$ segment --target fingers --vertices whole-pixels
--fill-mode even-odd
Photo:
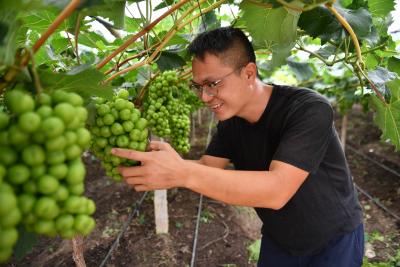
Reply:
[[[136,191],[147,191],[151,190],[145,183],[145,182],[144,178],[138,177],[129,177],[125,179],[126,183],[132,187]]]
[[[133,160],[140,161],[146,161],[148,156],[147,156],[145,152],[136,151],[131,149],[113,148],[111,151],[112,154],[116,156]]]
[[[133,177],[144,176],[144,170],[142,166],[128,167],[120,166],[119,165],[118,170],[123,177]]]
[[[155,151],[164,150],[168,150],[170,149],[170,145],[168,143],[161,141],[151,141],[148,147],[150,151],[157,150]]]

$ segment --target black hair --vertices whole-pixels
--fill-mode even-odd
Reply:
[[[219,57],[224,64],[231,66],[236,69],[242,67],[251,62],[256,63],[255,53],[252,44],[241,29],[230,27],[222,27],[199,34],[191,43],[188,48],[188,52],[192,55],[201,60],[204,60],[205,54],[209,53]]]

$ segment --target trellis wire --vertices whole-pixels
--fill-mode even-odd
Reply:
[[[194,267],[195,266],[196,254],[197,248],[198,234],[199,230],[201,213],[203,200],[203,196],[204,195],[200,194],[198,208],[196,223],[195,232],[193,242],[192,251],[192,255],[191,260],[190,267]],[[211,139],[211,133],[212,127],[214,123],[214,113],[211,113],[211,118],[209,123],[208,132],[206,143],[206,146],[210,143]]]
[[[113,244],[105,257],[101,263],[100,266],[101,267],[105,266],[105,265],[115,248],[118,246],[119,242],[119,241],[122,236],[126,231],[128,227],[131,223],[135,215],[139,213],[139,209],[142,203],[147,195],[148,191],[145,191],[139,201],[136,201],[132,206],[134,207],[132,211],[129,215],[127,220],[123,226],[122,230],[121,231],[115,240]]]

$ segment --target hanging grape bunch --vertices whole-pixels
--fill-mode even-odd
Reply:
[[[197,109],[201,104],[197,97],[189,88],[186,82],[179,80],[176,71],[170,70],[172,71],[166,71],[155,78],[153,82],[149,85],[147,97],[145,99],[144,103],[145,117],[149,122],[149,128],[151,129],[152,133],[160,137],[169,138],[172,146],[180,152],[187,153],[190,148],[189,138],[190,130],[190,113]]]
[[[118,171],[117,166],[122,165],[131,166],[137,164],[137,162],[118,157],[111,154],[112,147],[128,148],[141,151],[145,151],[147,144],[148,137],[147,120],[141,117],[141,112],[135,108],[133,103],[128,100],[129,93],[126,89],[121,89],[111,102],[101,98],[96,98],[96,115],[95,124],[91,129],[93,136],[92,149],[96,157],[100,159],[102,165],[106,171],[107,176],[111,177],[117,181],[121,181],[122,177]]]
[[[29,231],[49,236],[59,235],[63,238],[69,239],[78,234],[87,235],[95,228],[95,220],[90,216],[95,210],[95,202],[83,196],[84,190],[85,167],[80,157],[83,150],[90,145],[91,136],[89,131],[84,128],[87,117],[87,111],[83,106],[83,99],[77,94],[58,90],[51,95],[43,93],[34,98],[24,90],[14,89],[5,94],[4,101],[8,111],[0,111],[0,258],[0,262],[5,262],[12,253],[12,249],[18,238],[17,226],[21,224]]]

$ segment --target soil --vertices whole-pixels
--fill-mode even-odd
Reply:
[[[169,234],[155,234],[153,197],[152,193],[147,194],[140,208],[139,214],[132,221],[105,266],[189,266],[192,258],[192,250],[200,195],[187,190],[168,190]],[[256,266],[255,262],[250,261],[247,247],[260,237],[261,223],[252,208],[230,206],[204,197],[203,201],[196,253],[196,266]],[[400,217],[400,178],[369,161],[354,152],[359,151],[400,173],[400,154],[394,152],[393,146],[379,141],[380,133],[372,123],[372,114],[364,114],[356,107],[349,115],[347,147],[346,152],[355,183],[374,197]],[[84,256],[87,266],[100,266],[117,236],[143,193],[135,192],[124,184],[111,182],[105,175],[97,160],[88,154],[84,157],[87,168],[86,195],[96,202],[97,210],[94,216],[97,223],[95,230],[84,240]],[[360,193],[359,197],[365,213],[365,229],[368,239],[367,254],[371,261],[381,261],[389,259],[400,247],[400,223],[392,216],[380,208],[364,195]],[[5,266],[74,266],[71,242],[55,238],[40,237],[38,242],[31,252],[19,261],[14,259]],[[208,112],[202,111],[202,118],[195,117],[195,138],[192,151],[186,158],[197,158],[202,152],[207,138]],[[340,131],[341,120],[339,116],[335,122]]]

